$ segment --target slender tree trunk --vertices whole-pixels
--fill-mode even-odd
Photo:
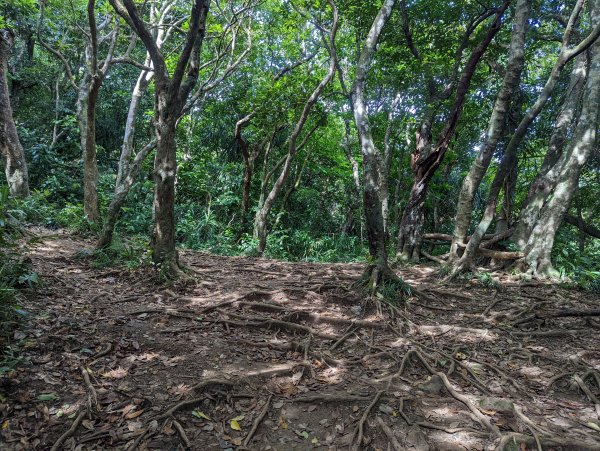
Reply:
[[[84,76],[80,86],[77,104],[78,119],[83,162],[83,195],[84,213],[89,222],[96,223],[100,222],[100,215],[97,188],[99,173],[97,164],[95,130],[96,120],[96,108],[97,100],[102,80],[98,77],[94,77],[88,70]],[[90,58],[89,55],[90,49],[86,49],[86,59]]]
[[[379,189],[381,201],[385,238],[386,236],[386,243],[389,236],[389,199],[390,195],[389,190],[389,177],[391,158],[391,137],[394,119],[395,110],[401,99],[401,95],[398,93],[391,105],[388,114],[388,121],[384,138],[384,150],[379,167]]]
[[[29,187],[27,166],[23,149],[19,139],[13,116],[8,87],[7,76],[8,60],[14,37],[11,31],[4,29],[0,29],[0,154],[6,161],[5,173],[11,196],[18,197],[27,197],[29,194]]]
[[[550,171],[559,159],[567,142],[567,135],[574,121],[585,83],[587,70],[587,58],[584,53],[577,57],[570,76],[570,80],[561,111],[556,119],[554,130],[549,143],[547,152],[539,172],[529,189],[527,197],[521,210],[519,220],[511,240],[521,248],[525,246],[546,199],[557,181],[558,171]]]
[[[365,91],[367,77],[381,32],[391,15],[396,0],[385,0],[373,22],[359,57],[355,78],[351,92],[352,110],[361,148],[363,162],[363,198],[367,232],[367,238],[370,256],[373,262],[368,284],[371,290],[376,290],[380,282],[386,278],[395,276],[389,267],[386,246],[386,238],[382,206],[380,178],[383,172],[381,167],[383,162],[382,156],[375,146],[370,127],[364,91]]]
[[[257,212],[255,217],[254,226],[254,236],[259,241],[257,249],[258,254],[262,255],[266,248],[268,232],[268,216],[289,174],[293,160],[298,152],[308,141],[318,126],[318,124],[308,131],[300,143],[297,142],[304,128],[314,106],[327,86],[333,78],[336,70],[337,58],[335,51],[335,40],[339,24],[338,19],[338,12],[333,0],[328,1],[333,13],[333,23],[328,37],[329,53],[330,54],[328,71],[311,94],[305,104],[298,120],[288,141],[288,152],[283,163],[283,166],[279,176],[274,183],[269,193],[264,200],[264,202]]]
[[[525,39],[529,14],[529,0],[518,0],[516,7],[508,61],[502,85],[496,99],[488,127],[486,138],[462,185],[457,204],[457,210],[454,223],[455,224],[449,259],[451,262],[458,258],[459,249],[464,246],[470,224],[474,197],[488,168],[503,132],[510,107],[512,97],[519,83],[525,60],[524,53]]]
[[[599,116],[600,98],[600,42],[596,42],[589,50],[590,56],[588,74],[583,97],[583,103],[581,111],[573,137],[568,149],[555,165],[555,169],[560,173],[550,198],[546,203],[540,213],[539,218],[524,248],[526,264],[530,273],[537,277],[557,277],[558,273],[553,268],[551,261],[551,254],[556,233],[571,203],[573,197],[577,190],[577,186],[581,172],[597,142],[597,132]],[[591,23],[600,23],[600,0],[590,0]]]

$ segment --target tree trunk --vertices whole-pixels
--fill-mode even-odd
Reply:
[[[555,122],[554,130],[549,143],[547,152],[539,172],[529,189],[527,197],[521,210],[520,215],[512,241],[521,248],[525,246],[546,199],[548,195],[552,190],[556,182],[558,171],[550,171],[559,159],[567,142],[567,135],[574,121],[585,83],[587,70],[587,58],[584,53],[577,57],[571,74],[568,88],[564,100],[562,108]]]
[[[153,258],[155,263],[178,264],[178,258],[175,246],[176,227],[174,210],[175,202],[175,181],[177,169],[176,152],[176,120],[177,114],[169,108],[168,89],[157,91],[156,137],[157,141],[153,178],[155,184],[154,197],[154,214],[155,222],[152,240]]]
[[[553,268],[551,261],[551,256],[556,232],[559,227],[576,191],[581,172],[597,142],[597,131],[599,115],[600,95],[600,42],[596,42],[589,50],[589,69],[583,97],[583,103],[581,111],[573,137],[568,149],[555,165],[553,169],[559,172],[556,184],[551,194],[551,198],[547,201],[540,213],[539,218],[523,250],[526,254],[525,260],[529,273],[536,277],[557,277],[558,273]],[[590,1],[591,23],[600,23],[600,0]]]
[[[496,99],[488,127],[486,138],[462,185],[458,200],[453,233],[454,237],[451,246],[449,260],[453,261],[460,257],[458,253],[465,241],[470,224],[474,197],[488,168],[503,132],[510,107],[512,97],[518,85],[525,62],[524,53],[525,39],[529,14],[529,0],[518,0],[516,7],[508,61],[502,85]]]
[[[99,91],[102,81],[100,77],[95,77],[87,70],[80,86],[77,104],[77,111],[83,162],[83,170],[84,174],[83,179],[83,199],[84,213],[89,222],[96,223],[100,222],[99,200],[98,202],[97,186],[99,175],[96,153],[95,127],[96,123],[96,107]],[[89,59],[89,47],[86,51],[86,59]]]
[[[428,184],[441,164],[451,141],[455,133],[462,114],[465,98],[477,66],[489,45],[502,26],[502,18],[509,4],[508,0],[496,11],[495,16],[484,38],[472,52],[462,72],[458,82],[453,104],[447,121],[435,144],[430,151],[426,151],[429,146],[422,146],[425,151],[420,150],[419,143],[423,134],[430,135],[430,127],[426,130],[421,129],[417,138],[417,148],[413,156],[413,168],[415,176],[409,199],[404,211],[399,229],[398,244],[398,258],[404,260],[409,259],[418,260],[420,256],[419,246],[421,246],[424,222],[424,205]]]
[[[9,188],[10,195],[16,197],[27,197],[29,194],[29,187],[27,166],[23,149],[19,139],[13,116],[9,93],[7,78],[8,60],[14,37],[11,31],[4,29],[0,29],[0,140],[0,154],[6,161],[5,173]]]
[[[383,280],[395,277],[388,264],[384,218],[382,209],[381,182],[383,157],[376,148],[372,136],[364,93],[367,76],[381,32],[391,15],[395,0],[385,0],[372,24],[359,58],[355,78],[351,92],[352,109],[360,143],[363,161],[363,198],[367,232],[367,237],[372,266],[367,270],[368,286],[374,292]]]
[[[297,142],[305,126],[311,112],[326,87],[331,81],[335,75],[337,60],[337,56],[335,52],[335,40],[339,24],[338,17],[338,12],[336,7],[332,0],[328,0],[333,13],[333,21],[328,38],[329,50],[329,66],[328,71],[306,101],[300,116],[288,141],[288,152],[283,163],[283,167],[278,178],[274,183],[262,206],[257,211],[254,223],[254,237],[259,240],[257,251],[259,255],[263,254],[266,248],[268,232],[268,216],[289,174],[293,160],[298,152],[308,141],[319,125],[318,123],[309,131],[305,135],[301,142]]]
[[[109,0],[114,9],[131,25],[144,44],[153,64],[155,84],[155,116],[156,150],[153,175],[155,184],[153,208],[155,223],[151,242],[154,262],[161,265],[166,275],[175,276],[179,270],[178,256],[175,244],[176,228],[174,208],[175,204],[175,182],[177,167],[176,142],[176,126],[188,99],[198,80],[199,72],[199,60],[205,33],[205,28],[210,2],[206,0],[194,0],[184,44],[171,76],[156,36],[151,33],[140,17],[133,0]]]

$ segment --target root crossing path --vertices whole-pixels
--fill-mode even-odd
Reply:
[[[97,269],[79,255],[92,243],[67,234],[37,230],[43,237],[28,251],[34,267],[43,285],[27,294],[22,306],[28,320],[14,333],[20,362],[15,370],[4,373],[0,390],[0,448],[20,450],[147,450],[308,450],[521,450],[600,449],[600,323],[596,314],[600,301],[591,294],[543,284],[523,283],[505,276],[489,289],[471,280],[443,286],[432,267],[414,266],[399,270],[400,275],[419,290],[419,297],[392,308],[349,289],[364,269],[361,265],[295,263],[184,252],[181,259],[193,272],[193,281],[172,285],[161,284],[153,270]],[[584,312],[573,317],[555,312]]]

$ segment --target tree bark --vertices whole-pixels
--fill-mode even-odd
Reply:
[[[8,64],[8,60],[11,48],[13,44],[14,36],[10,30],[6,29],[0,29],[0,144],[0,154],[6,161],[5,173],[9,188],[10,195],[16,197],[27,197],[29,193],[28,171],[23,148],[20,142],[11,107],[7,78]]]
[[[512,241],[521,248],[525,246],[546,199],[556,183],[557,171],[550,171],[561,156],[567,142],[567,135],[574,122],[585,84],[587,69],[587,58],[585,54],[580,54],[576,59],[571,73],[568,87],[561,110],[555,122],[554,130],[549,142],[548,149],[539,172],[529,189],[527,197],[521,210],[520,215]]]
[[[442,162],[451,140],[455,133],[461,116],[466,95],[477,66],[480,60],[491,42],[502,26],[502,18],[509,4],[508,0],[496,11],[494,19],[485,36],[471,54],[463,70],[458,83],[452,108],[448,120],[437,141],[430,152],[419,151],[419,143],[423,130],[419,133],[417,141],[417,151],[413,155],[413,169],[415,176],[412,189],[400,223],[398,238],[398,258],[405,260],[409,259],[418,260],[422,239],[424,220],[424,204],[429,182]],[[430,133],[429,129],[426,133]]]
[[[505,74],[493,108],[485,140],[464,181],[458,198],[454,229],[449,260],[454,262],[459,256],[459,250],[464,243],[470,224],[474,197],[488,168],[504,130],[507,116],[510,110],[511,100],[515,90],[518,86],[525,61],[524,53],[525,41],[529,12],[529,0],[519,0],[516,5],[508,61]]]

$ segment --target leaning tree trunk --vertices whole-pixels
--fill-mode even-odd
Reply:
[[[462,185],[457,204],[457,211],[455,217],[453,239],[451,246],[449,260],[453,261],[459,257],[459,250],[465,243],[470,224],[474,197],[486,173],[504,129],[508,113],[510,109],[512,97],[518,85],[525,62],[524,53],[525,39],[529,14],[529,0],[519,0],[516,7],[508,61],[502,85],[496,99],[488,127],[486,138]]]
[[[102,248],[108,246],[112,243],[113,236],[116,223],[127,196],[141,169],[143,161],[151,150],[155,148],[156,141],[152,142],[143,148],[131,163],[130,161],[134,146],[135,126],[137,114],[143,94],[151,81],[152,75],[149,71],[144,70],[139,75],[133,90],[125,126],[125,130],[115,186],[114,196],[109,205],[107,213],[103,223],[102,232],[97,244],[97,248]],[[148,57],[145,62],[146,67],[150,62]]]
[[[554,270],[551,261],[551,256],[556,232],[559,227],[576,191],[581,172],[597,142],[597,130],[599,117],[600,95],[600,42],[596,42],[590,49],[589,69],[583,99],[583,104],[575,132],[569,148],[556,164],[554,170],[560,171],[556,185],[551,193],[552,197],[546,203],[524,249],[525,255],[525,261],[529,272],[535,277],[555,277],[559,274]],[[592,0],[590,4],[592,23],[600,23],[600,0]]]
[[[29,195],[28,172],[24,152],[18,136],[10,100],[7,78],[7,71],[9,54],[12,46],[14,37],[11,31],[4,29],[0,29],[0,140],[0,154],[6,161],[5,173],[11,196],[18,197],[25,197]]]
[[[524,248],[539,216],[541,210],[547,197],[554,187],[559,171],[550,171],[559,159],[567,142],[567,136],[575,118],[585,83],[587,68],[587,58],[585,54],[581,54],[577,58],[570,76],[569,86],[566,92],[562,108],[555,122],[554,130],[549,143],[547,152],[539,172],[529,189],[527,197],[521,210],[519,219],[511,240],[520,248]]]
[[[335,40],[339,24],[339,20],[338,11],[333,0],[328,1],[333,13],[333,23],[330,30],[328,38],[329,50],[329,64],[328,71],[311,94],[304,105],[303,109],[291,135],[288,142],[288,152],[283,163],[283,166],[279,176],[274,183],[262,206],[257,211],[254,223],[254,237],[259,241],[257,249],[258,254],[262,255],[266,248],[268,232],[268,216],[289,175],[292,163],[297,153],[308,141],[319,125],[315,125],[311,130],[307,132],[299,144],[298,141],[300,135],[304,129],[310,113],[328,84],[332,81],[336,70],[337,57],[335,51]]]

